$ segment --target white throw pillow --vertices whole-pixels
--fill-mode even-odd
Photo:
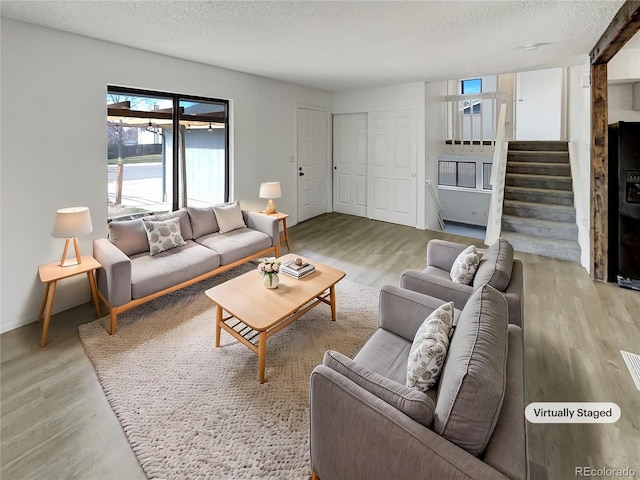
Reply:
[[[147,233],[150,249],[150,255],[154,255],[176,247],[186,245],[186,243],[181,234],[179,217],[176,217],[169,220],[163,221],[143,221],[144,227]]]
[[[237,201],[229,204],[217,206],[213,206],[220,233],[223,234],[233,230],[246,227],[239,202]]]
[[[427,317],[416,333],[408,359],[406,382],[407,387],[414,387],[422,391],[428,390],[436,384],[445,361],[449,344],[449,337],[452,327],[454,315],[454,302],[449,302],[440,306]]]
[[[451,280],[457,283],[467,285],[471,285],[472,283],[480,261],[479,256],[474,245],[471,245],[461,252],[455,260],[450,273]]]

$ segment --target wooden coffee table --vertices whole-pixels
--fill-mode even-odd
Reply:
[[[259,383],[265,383],[266,343],[268,338],[296,320],[320,303],[330,304],[332,321],[336,321],[336,305],[335,284],[345,276],[345,272],[323,264],[303,258],[303,260],[313,264],[316,268],[314,272],[300,279],[293,278],[285,274],[279,274],[280,283],[277,289],[266,289],[257,270],[249,272],[214,287],[205,292],[206,296],[216,304],[216,333],[215,346],[220,348],[220,338],[222,328],[258,355],[259,363]],[[282,263],[300,257],[294,254],[288,254],[280,258]]]

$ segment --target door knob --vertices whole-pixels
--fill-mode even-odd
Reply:
[[[305,173],[301,172],[300,171],[299,176],[304,176],[304,174]]]

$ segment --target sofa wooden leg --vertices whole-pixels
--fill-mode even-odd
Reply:
[[[112,335],[116,333],[117,312],[112,306],[110,313],[110,323],[109,334]]]
[[[311,480],[320,480],[319,476],[315,473],[316,472],[312,470],[311,473]]]

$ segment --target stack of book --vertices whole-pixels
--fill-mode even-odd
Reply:
[[[315,270],[315,266],[309,263],[304,261],[300,264],[296,264],[296,260],[292,260],[281,265],[280,272],[291,276],[297,278],[301,278],[311,273]]]

